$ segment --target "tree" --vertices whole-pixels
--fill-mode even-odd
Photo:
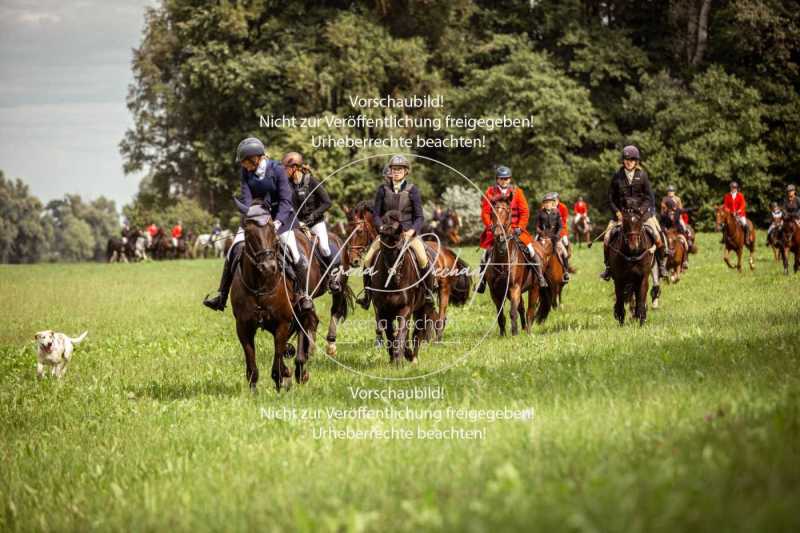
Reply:
[[[0,169],[0,263],[31,263],[47,258],[53,235],[53,229],[48,219],[42,217],[42,205],[40,201],[29,193],[29,188],[19,179],[13,181],[5,178],[4,173]]]

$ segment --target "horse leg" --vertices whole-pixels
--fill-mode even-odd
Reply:
[[[504,304],[504,295],[497,295],[492,291],[492,298],[495,304],[497,312],[497,318],[499,329],[499,333],[501,337],[506,335],[506,319],[503,308]]]
[[[244,351],[246,370],[246,376],[251,390],[255,392],[257,383],[259,378],[259,373],[256,362],[255,345],[255,336],[257,329],[257,324],[254,322],[241,322],[237,321],[236,325],[237,335]]]
[[[749,244],[748,248],[749,252],[748,260],[749,266],[751,271],[753,271],[755,267],[754,264],[754,256],[755,248],[754,244],[754,240]]]
[[[375,308],[375,320],[376,324],[375,333],[374,347],[378,349],[382,347],[384,338],[384,329],[386,322],[386,318],[383,319],[379,316],[377,308]],[[386,336],[387,341],[390,340],[388,332],[387,331]]]
[[[408,340],[409,323],[411,316],[411,310],[409,306],[405,306],[398,311],[398,331],[396,337],[394,351],[394,362],[399,363],[400,361],[401,353],[404,357],[408,358],[409,347],[407,346]]]
[[[517,320],[519,312],[519,307],[521,292],[519,284],[511,287],[509,296],[510,302],[510,310],[511,332],[512,336],[518,335],[518,327]]]
[[[788,275],[788,251],[786,247],[782,246],[780,248],[780,254],[782,261],[785,275]]]
[[[394,349],[397,336],[395,332],[394,317],[390,316],[381,316],[378,322],[383,322],[385,327],[386,345],[391,364],[395,362],[395,353]]]
[[[447,310],[449,302],[450,290],[449,283],[439,283],[439,308],[436,320],[434,326],[437,342],[441,342],[443,339],[443,333],[446,325],[447,315]]]
[[[615,286],[615,297],[614,316],[619,322],[620,326],[624,325],[625,315],[625,282],[616,279],[614,280]]]
[[[724,255],[723,259],[727,266],[731,269],[737,268],[731,264],[729,260],[730,253],[730,249],[726,246],[724,250]]]
[[[739,273],[743,272],[742,271],[742,264],[743,246],[742,248],[738,248],[736,251],[737,255],[737,263],[736,268]]]
[[[647,313],[648,281],[648,276],[643,276],[638,289],[636,297],[636,315],[639,320],[640,326],[643,326],[645,322]]]
[[[275,383],[277,392],[280,392],[282,387],[288,390],[291,386],[291,373],[284,363],[284,354],[286,353],[289,336],[289,322],[282,322],[277,325],[274,335],[274,349],[272,373],[272,378]]]
[[[527,317],[524,300],[524,295],[521,293],[519,298],[518,311],[521,329],[525,329],[526,333],[530,333],[530,324]]]
[[[535,316],[536,309],[539,303],[540,294],[541,288],[535,283],[528,292],[528,306],[526,314],[526,332],[530,334]]]
[[[418,361],[418,354],[420,345],[425,337],[425,329],[426,315],[424,309],[420,309],[414,313],[413,322],[413,350],[411,351],[409,360],[412,364],[416,364]],[[407,358],[409,354],[407,351]]]

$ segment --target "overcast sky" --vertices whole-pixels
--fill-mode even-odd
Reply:
[[[118,208],[127,203],[137,191],[139,175],[124,175],[118,145],[131,121],[125,102],[128,86],[132,79],[130,66],[132,51],[140,42],[145,6],[155,4],[154,0],[59,1],[55,0],[0,0],[0,167],[8,178],[21,178],[43,202],[71,193],[78,193],[89,200],[103,195],[116,201]]]

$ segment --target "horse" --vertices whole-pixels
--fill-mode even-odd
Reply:
[[[768,233],[767,238],[766,245],[772,249],[775,262],[782,261],[782,257],[781,250],[783,250],[783,223],[773,229],[772,232]]]
[[[511,333],[514,337],[518,334],[517,317],[526,332],[530,334],[533,321],[541,324],[547,317],[552,307],[552,277],[548,282],[548,287],[540,288],[532,267],[528,264],[528,260],[511,228],[511,210],[508,201],[499,198],[492,203],[492,233],[494,237],[489,261],[484,275],[497,311],[497,318],[500,336],[505,336],[506,320],[503,308],[506,298],[510,301],[509,317],[511,321]],[[535,241],[533,245],[543,262],[543,271],[546,279],[551,276],[551,265],[553,257],[552,249],[549,254],[540,242]],[[528,293],[528,307],[526,312],[523,296],[524,291]]]
[[[793,271],[796,273],[800,270],[800,218],[796,217],[787,217],[781,230],[782,236],[781,258],[784,266],[784,274],[788,274],[788,253],[791,251],[794,255]]]
[[[580,248],[584,242],[590,249],[593,244],[591,238],[592,225],[587,216],[582,216],[576,222],[574,218],[572,226],[574,237],[573,241],[577,243]]]
[[[724,208],[724,206],[718,206],[715,212],[715,227],[718,231],[721,229],[723,233],[723,239],[725,247],[723,259],[727,266],[732,269],[736,268],[740,273],[742,270],[742,258],[743,250],[746,246],[749,251],[749,261],[750,271],[754,270],[754,263],[755,233],[752,223],[748,218],[747,222],[749,230],[749,237],[748,242],[745,242],[744,235],[744,231],[734,214]],[[729,260],[730,251],[736,251],[737,257],[737,265],[734,267]]]
[[[283,266],[287,259],[279,244],[273,220],[260,199],[256,199],[248,209],[242,209],[245,238],[242,256],[236,267],[231,288],[231,302],[236,324],[237,335],[244,352],[246,367],[246,376],[251,390],[255,391],[259,377],[255,349],[255,336],[259,327],[268,331],[273,335],[274,349],[271,375],[278,393],[283,388],[290,389],[292,381],[292,374],[284,362],[284,358],[295,356],[294,377],[297,383],[306,383],[310,376],[305,366],[313,350],[318,319],[313,309],[298,313],[294,311],[297,286],[305,280],[296,280],[289,276]],[[294,333],[299,337],[297,351],[288,343]],[[302,252],[309,253],[309,243],[305,240],[297,243]]]
[[[455,211],[448,209],[445,213],[445,217],[441,220],[429,222],[423,229],[423,234],[438,237],[438,241],[446,246],[453,245],[458,246],[461,241],[459,233],[460,225],[460,219]]]
[[[370,286],[364,289],[373,291],[372,301],[379,321],[384,324],[390,362],[396,364],[400,362],[401,355],[414,365],[418,360],[419,348],[431,319],[431,309],[427,309],[424,294],[424,287],[414,254],[409,250],[404,239],[400,211],[392,210],[384,215],[383,223],[378,230],[380,249],[371,266],[372,270]],[[410,335],[411,346],[407,343]]]
[[[107,240],[106,255],[107,263],[116,262],[123,262],[127,263],[128,259],[126,251],[127,239],[113,236]]]
[[[634,209],[626,209],[623,214],[621,231],[612,236],[608,246],[608,260],[615,287],[614,317],[623,325],[625,320],[625,302],[634,299],[633,316],[639,320],[640,326],[645,324],[647,313],[647,299],[649,283],[655,262],[655,239],[644,228],[644,214]],[[658,296],[654,293],[653,297],[656,301]]]
[[[686,237],[673,228],[667,231],[667,237],[671,254],[668,255],[667,262],[667,268],[670,273],[668,280],[672,283],[676,283],[680,280],[683,269],[683,263],[689,252],[690,248]]]
[[[457,306],[464,305],[469,299],[471,280],[469,273],[469,266],[454,252],[435,240],[435,236],[423,234],[424,243],[430,259],[433,263],[433,269],[438,285],[437,295],[439,305],[434,322],[433,337],[438,342],[442,342],[447,319],[447,311],[450,304]],[[348,270],[352,267],[360,268],[362,258],[371,244],[378,235],[374,222],[371,206],[366,202],[361,202],[354,208],[345,211],[348,217],[348,237],[345,242],[343,261],[344,269]],[[376,314],[376,330],[375,347],[381,347],[384,330]],[[433,237],[433,241],[427,239]]]
[[[158,229],[152,239],[149,250],[154,260],[164,260],[174,255],[174,247],[171,238],[167,237],[162,227]]]
[[[200,234],[193,243],[193,254],[195,258],[207,258],[212,251],[214,251],[214,244],[211,234]]]

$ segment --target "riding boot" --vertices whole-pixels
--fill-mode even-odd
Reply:
[[[479,283],[475,290],[478,293],[484,293],[485,289],[486,282],[485,277],[485,273],[488,261],[487,262],[486,252],[482,257],[480,262],[479,273]]]
[[[562,280],[564,284],[568,283],[570,281],[569,268],[569,260],[567,255],[565,255],[561,258],[561,262],[564,270]]]
[[[306,285],[308,268],[304,257],[301,256],[299,260],[295,262],[293,266],[296,279],[296,287],[298,294],[298,301],[301,310],[307,311],[313,309],[313,302],[308,294]]]
[[[541,258],[538,254],[534,254],[532,261],[533,269],[540,287],[544,288],[548,286],[547,282],[543,274]]]
[[[667,269],[667,249],[665,245],[660,248],[656,248],[656,255],[658,262],[659,275],[661,279],[669,277]]]
[[[363,284],[364,288],[361,296],[356,299],[356,303],[366,310],[370,308],[369,307],[371,302],[371,290],[369,289],[370,283],[370,274],[365,272],[363,275]]]
[[[224,264],[223,271],[217,295],[212,298],[207,295],[202,303],[211,309],[219,311],[224,311],[226,304],[229,292],[233,279],[235,266],[238,262],[241,255],[242,243],[238,243],[236,247],[231,252],[230,259],[226,257]]]
[[[748,224],[744,224],[743,226],[744,238],[744,244],[747,245],[749,241],[748,236],[749,238],[749,226]]]
[[[600,278],[605,281],[609,281],[611,279],[611,275],[608,258],[608,254],[607,247],[604,246],[603,250],[604,260],[604,271],[600,274]]]
[[[432,264],[429,263],[428,267],[423,274],[424,275],[425,299],[425,304],[431,306],[435,305],[435,294],[437,286]]]

